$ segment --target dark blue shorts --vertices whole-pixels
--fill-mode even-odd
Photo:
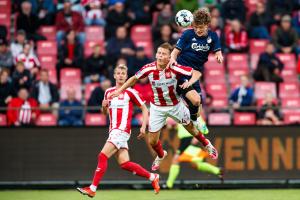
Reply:
[[[182,90],[179,86],[183,84],[185,81],[190,79],[192,77],[188,76],[182,76],[178,81],[177,87],[177,91],[179,95],[181,95],[184,100],[188,103],[189,101],[185,96],[188,91],[191,91],[189,90]],[[202,101],[202,93],[200,85],[200,80],[198,81],[196,81],[192,86],[193,89],[197,91],[197,92],[200,96],[200,97]]]

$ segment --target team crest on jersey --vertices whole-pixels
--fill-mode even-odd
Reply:
[[[169,71],[165,73],[165,75],[167,79],[170,78],[171,78],[171,73]]]
[[[124,94],[120,94],[118,98],[121,99],[125,98],[124,97]]]
[[[212,41],[211,37],[208,37],[207,39],[207,43],[211,43]]]
[[[193,38],[192,41],[197,41],[196,38]]]

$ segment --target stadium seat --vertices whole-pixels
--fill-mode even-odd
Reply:
[[[227,98],[227,92],[226,85],[221,83],[207,83],[206,86],[206,92],[213,96],[215,98]]]
[[[296,58],[294,54],[289,54],[279,53],[277,54],[276,54],[281,61],[282,62],[283,62],[285,70],[286,69],[296,69]]]
[[[228,99],[226,98],[213,98],[212,103],[210,107],[211,107],[215,109],[228,109]]]
[[[210,69],[214,68],[213,69],[219,68],[217,69],[221,68],[219,69],[224,69],[224,61],[222,64],[218,63],[213,54],[210,54],[208,57],[208,61],[206,62],[204,66],[205,68],[205,70]]]
[[[0,126],[6,126],[7,124],[7,119],[5,114],[0,114]]]
[[[47,38],[47,40],[52,41],[56,41],[56,27],[54,26],[41,26],[39,30],[40,34],[41,34]]]
[[[225,84],[226,83],[225,76],[225,72],[224,68],[207,68],[206,70],[205,68],[204,74],[205,82],[208,83],[221,83]]]
[[[275,99],[277,95],[276,94],[276,87],[275,83],[271,82],[256,82],[255,85],[255,97],[258,99],[262,99],[264,98],[266,93],[269,92],[271,92],[273,95]]]
[[[284,116],[284,124],[288,125],[291,124],[300,124],[300,113],[298,112],[288,112],[290,113],[285,113]]]
[[[60,70],[60,83],[63,84],[75,83],[80,84],[81,82],[81,71],[80,69],[72,68],[64,68]]]
[[[136,25],[132,27],[131,30],[130,36],[131,38],[134,42],[139,41],[152,41],[152,30],[151,26],[147,25]]]
[[[262,39],[251,39],[249,43],[250,43],[250,54],[253,55],[251,54],[256,54],[258,55],[264,52],[267,44],[268,44],[268,40]]]
[[[38,41],[37,44],[37,52],[38,56],[45,55],[49,55],[56,56],[57,54],[57,43],[54,41]]]
[[[279,97],[282,98],[287,98],[294,97],[296,98],[300,97],[299,84],[299,83],[295,82],[297,83],[280,83],[279,88]]]
[[[257,54],[251,54],[250,59],[250,66],[252,70],[255,70],[257,67],[257,65],[259,61],[259,55]]]
[[[85,93],[84,98],[86,102],[88,101],[91,95],[91,94],[96,87],[100,86],[100,83],[89,83],[91,84],[86,84],[85,87]]]
[[[71,88],[75,89],[76,93],[76,100],[81,101],[82,99],[81,83],[63,83],[65,84],[61,84],[60,91],[60,100],[64,100],[67,99],[67,90]]]
[[[248,113],[238,112],[234,112],[234,125],[255,125],[256,123],[256,118],[255,113]]]
[[[57,120],[56,116],[50,113],[43,113],[39,115],[36,121],[36,125],[39,126],[56,126],[57,124]]]
[[[89,57],[93,52],[93,47],[97,44],[99,44],[101,48],[101,54],[105,54],[105,50],[104,43],[103,41],[86,41],[84,45],[84,55],[85,57]]]
[[[227,63],[228,69],[232,69],[237,68],[242,69],[240,68],[246,69],[250,68],[248,66],[248,56],[247,54],[237,53],[231,53],[227,55]]]
[[[107,119],[106,115],[102,114],[95,114],[87,113],[85,116],[85,125],[88,126],[106,126],[107,124]]]
[[[210,113],[208,117],[208,121],[209,125],[230,125],[231,123],[230,114],[228,113]]]
[[[240,83],[240,77],[243,75],[248,75],[249,73],[249,69],[245,68],[237,68],[235,69],[230,69],[229,72],[229,83]]]
[[[6,26],[8,34],[10,33],[11,19],[10,20],[11,15],[10,13],[2,12],[0,12],[0,25]]]
[[[41,68],[46,69],[54,69],[56,68],[57,58],[56,56],[50,55],[40,55],[39,58],[39,60],[41,64]]]
[[[143,47],[146,55],[150,58],[152,58],[154,54],[153,53],[153,44],[151,40],[146,40],[148,41],[136,41],[135,44],[136,47]]]
[[[284,69],[281,71],[281,75],[284,80],[284,82],[296,82],[294,83],[298,82],[298,80],[297,73],[295,69]]]
[[[87,26],[89,27],[85,27],[86,40],[89,41],[99,42],[103,42],[105,38],[104,33],[104,28],[100,26]]]
[[[300,98],[285,98],[281,100],[281,107],[284,108],[300,108]]]

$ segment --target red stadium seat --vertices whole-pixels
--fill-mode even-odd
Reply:
[[[39,58],[39,60],[41,64],[41,68],[48,69],[54,69],[56,68],[57,58],[56,56],[50,55],[40,55]]]
[[[226,98],[213,98],[211,106],[212,107],[215,109],[228,109],[228,99]]]
[[[100,26],[87,26],[89,27],[85,27],[86,40],[89,41],[100,42],[104,41],[105,38],[104,33],[104,28]]]
[[[298,80],[297,73],[295,69],[284,69],[281,71],[281,75],[284,80],[284,82],[298,82]]]
[[[230,115],[229,113],[210,113],[208,117],[209,126],[210,125],[229,125],[231,124],[231,120]]]
[[[248,56],[247,54],[237,53],[230,53],[229,55],[228,53],[227,59],[227,63],[228,69],[232,69],[237,68],[242,69],[240,68],[247,69],[249,68],[248,63]]]
[[[300,113],[298,112],[291,112],[289,113],[285,113],[284,116],[284,124],[300,124]]]
[[[96,87],[100,86],[100,83],[89,83],[91,84],[86,84],[85,87],[85,96],[84,98],[86,102],[88,101],[90,97],[92,92],[93,92]],[[100,101],[99,103],[101,103]]]
[[[80,83],[71,83],[67,84],[62,84],[60,88],[60,99],[63,100],[67,99],[67,90],[71,88],[73,88],[76,92],[76,100],[80,101],[82,100],[82,96],[81,85]]]
[[[57,120],[56,116],[50,113],[43,113],[39,115],[36,121],[36,125],[39,126],[56,126],[57,124]]]
[[[234,125],[255,125],[256,123],[256,118],[255,113],[247,113],[239,112],[235,112],[234,115]]]
[[[257,65],[259,61],[259,55],[257,54],[251,54],[250,61],[250,66],[252,70],[255,70],[257,67]]]
[[[53,69],[48,69],[49,77],[50,82],[56,85],[57,85],[58,81],[57,80],[57,72],[55,68],[51,68]]]
[[[286,69],[296,69],[296,58],[294,54],[289,54],[279,53],[277,54],[276,54],[281,61],[282,62],[283,62],[285,70]]]
[[[40,34],[41,34],[47,38],[47,40],[54,41],[56,41],[56,27],[54,26],[41,26],[39,30]]]
[[[222,64],[218,63],[213,54],[210,54],[208,57],[208,61],[206,62],[204,66],[205,68],[205,70],[213,68],[215,69],[217,68],[224,69],[224,61]]]
[[[140,41],[152,41],[152,30],[151,26],[147,25],[136,25],[131,28],[131,35],[130,35],[132,40],[135,42]]]
[[[8,34],[9,33],[10,33],[11,20],[10,17],[11,19],[11,14],[9,13],[4,12],[0,12],[0,25],[2,25],[6,26]]]
[[[227,98],[227,94],[226,85],[221,83],[207,83],[206,86],[206,91],[215,98]]]
[[[250,52],[251,56],[253,54],[258,54],[258,55],[264,52],[266,48],[267,43],[268,45],[268,40],[260,39],[251,39],[250,42]]]
[[[299,84],[299,83],[295,82],[297,83],[280,83],[279,90],[279,97],[282,98],[288,98],[293,97],[297,98],[300,97]]]
[[[57,43],[54,41],[38,41],[37,44],[37,53],[39,56],[44,55],[51,55],[56,56],[57,54]]]
[[[107,119],[106,115],[102,114],[95,114],[87,113],[85,116],[85,125],[88,126],[106,126],[107,124]]]
[[[276,98],[277,94],[276,96],[276,87],[275,83],[271,82],[256,82],[255,85],[255,97],[258,99],[262,99],[264,98],[266,93],[269,92],[271,92],[272,93],[274,98]]]
[[[282,108],[300,108],[300,98],[285,98],[281,100],[281,104]]]
[[[60,70],[60,83],[63,84],[76,83],[80,84],[81,82],[81,71],[80,69],[72,68],[65,68]]]
[[[90,56],[93,52],[93,48],[96,44],[100,45],[101,48],[100,52],[101,50],[101,54],[105,54],[105,50],[104,43],[103,41],[86,41],[84,45],[84,56],[86,57]]]
[[[205,69],[204,73],[206,74],[204,75],[206,83],[221,83],[225,84],[226,80],[225,79],[225,72],[224,68],[209,68]]]
[[[139,47],[143,47],[146,55],[151,58],[152,58],[154,54],[153,53],[153,44],[151,40],[147,40],[149,41],[139,41],[135,42],[135,46]]]
[[[10,14],[11,12],[11,0],[0,0],[0,13],[5,13]]]
[[[243,75],[248,75],[249,73],[249,69],[247,68],[238,68],[234,69],[230,69],[229,72],[229,82],[232,83],[240,83],[240,77]]]
[[[5,114],[0,114],[0,126],[7,126],[7,119]]]

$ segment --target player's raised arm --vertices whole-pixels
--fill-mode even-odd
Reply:
[[[138,80],[136,76],[133,76],[127,80],[121,87],[108,95],[108,99],[109,99],[119,96],[120,92],[121,93],[128,88],[131,87],[135,85],[137,81]]]
[[[177,64],[177,60],[176,62],[178,55],[179,55],[181,51],[178,49],[176,48],[175,47],[171,53],[170,61],[169,62],[168,67],[170,67],[172,65]]]
[[[179,86],[183,89],[185,89],[191,86],[197,81],[199,81],[199,80],[202,75],[202,73],[201,72],[197,70],[193,70],[192,73],[192,77],[181,85]]]

